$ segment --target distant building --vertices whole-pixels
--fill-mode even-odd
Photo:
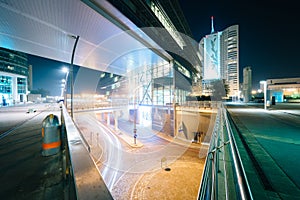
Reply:
[[[28,99],[28,102],[32,102],[39,103],[43,101],[41,94],[28,94],[27,98],[28,97],[27,101]]]
[[[244,102],[248,103],[251,99],[252,85],[252,72],[251,67],[245,67],[243,70],[243,90]]]
[[[229,85],[229,90],[228,97],[237,97],[239,94],[239,36],[238,25],[234,25],[229,27],[222,31],[215,32],[213,24],[213,16],[212,18],[212,27],[211,34],[207,35],[201,39],[199,46],[200,50],[199,52],[203,54],[202,58],[203,68],[203,90],[205,94],[205,90],[211,82],[218,80],[225,80],[225,84]]]
[[[271,79],[267,79],[268,98],[267,99],[269,100],[273,98],[271,97],[275,98],[275,102],[300,102],[300,77],[296,78],[287,78]]]
[[[27,100],[26,96],[28,92],[28,73],[27,54],[2,48],[0,48],[0,84],[1,106],[11,105],[17,103],[24,102],[28,101]]]

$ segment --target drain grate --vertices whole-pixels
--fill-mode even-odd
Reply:
[[[163,170],[167,171],[171,171],[171,168],[168,167]]]

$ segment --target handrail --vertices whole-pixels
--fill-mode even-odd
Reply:
[[[63,105],[62,110],[62,117],[64,124],[63,124],[67,148],[66,150],[67,156],[66,160],[68,169],[68,175],[73,183],[75,191],[71,190],[76,194],[70,199],[113,199],[113,198],[102,177],[95,163],[90,156],[88,151],[81,136],[79,131],[75,125],[72,119],[68,113],[65,107]]]
[[[213,163],[217,163],[216,162],[214,154],[216,151],[216,142],[218,141],[218,137],[219,121],[221,115],[221,111],[219,108],[218,110],[215,123],[211,137],[210,143],[207,156],[205,162],[205,166],[204,171],[202,175],[202,179],[201,184],[199,190],[198,199],[207,199],[214,196],[215,194],[215,189],[214,185],[215,182],[213,170],[215,170],[216,169]]]
[[[227,131],[231,146],[231,150],[233,158],[234,163],[234,167],[237,177],[238,186],[240,193],[242,199],[253,199],[253,198],[249,184],[243,165],[238,149],[233,133],[230,123],[228,119],[228,115],[229,115],[228,111],[224,108],[223,108],[225,112],[224,111],[224,115]]]
[[[226,194],[226,199],[242,199],[244,200],[249,199],[253,199],[252,195],[243,165],[236,142],[234,136],[228,116],[229,114],[222,103],[218,106],[218,110],[214,127],[211,139],[210,144],[205,163],[205,167],[202,176],[202,178],[198,194],[198,199],[201,200],[214,199],[218,199],[218,194]],[[232,184],[234,184],[236,190],[235,194],[229,194],[229,185],[227,185],[230,180],[229,176],[233,177]],[[233,169],[230,167],[226,167],[227,163],[221,160],[223,159],[226,152],[228,153],[229,161],[226,161],[232,163]],[[222,171],[219,167],[220,163],[223,163],[224,176],[218,178],[218,173]],[[223,154],[223,158],[219,157],[220,149],[223,148],[222,154]],[[220,144],[221,139],[228,138],[228,141],[224,141]]]

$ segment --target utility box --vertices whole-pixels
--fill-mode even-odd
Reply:
[[[42,127],[42,155],[45,156],[49,156],[57,154],[60,150],[61,146],[60,126],[58,117],[52,114],[50,114],[43,120]]]

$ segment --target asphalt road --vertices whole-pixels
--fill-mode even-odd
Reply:
[[[4,107],[0,108],[0,161],[0,180],[1,184],[0,191],[0,195],[1,199],[63,199],[64,197],[61,154],[59,153],[55,155],[46,157],[42,156],[42,138],[41,134],[42,122],[47,115],[54,114],[60,116],[60,111],[58,105],[42,104],[33,105],[33,104],[13,107]],[[32,109],[32,108],[36,109],[36,112],[27,113],[28,109]]]
[[[300,165],[300,104],[286,104],[282,103],[268,108],[268,110],[264,110],[262,105],[258,105],[250,104],[246,105],[236,104],[226,105],[230,113],[239,130],[240,134],[236,134],[236,138],[240,138],[240,147],[247,176],[253,193],[254,199],[300,199],[300,175],[299,171]],[[246,155],[247,149],[253,157]],[[245,143],[242,145],[242,140]]]

